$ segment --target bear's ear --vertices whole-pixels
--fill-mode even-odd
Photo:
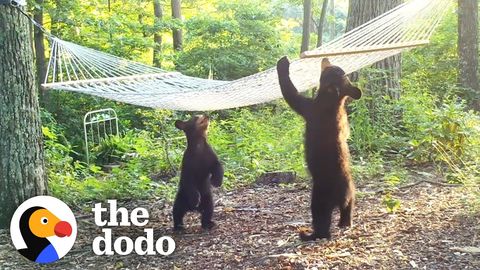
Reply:
[[[328,58],[323,58],[322,60],[321,67],[321,71],[323,71],[327,68],[331,66],[332,66]]]
[[[348,96],[349,96],[356,100],[360,99],[362,95],[362,91],[358,88],[353,86],[350,88],[349,89]]]
[[[181,129],[179,130],[184,130],[185,128],[186,123],[182,121],[178,120],[176,120],[175,123],[176,128]]]

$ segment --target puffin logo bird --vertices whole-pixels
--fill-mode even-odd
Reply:
[[[52,244],[47,238],[56,236],[59,237],[69,237],[72,233],[72,226],[67,222],[61,220],[46,208],[36,206],[27,209],[21,216],[19,222],[19,226],[21,234],[26,244],[27,248],[19,249],[20,253],[27,258],[38,263],[48,263],[53,262],[59,259],[58,252]]]

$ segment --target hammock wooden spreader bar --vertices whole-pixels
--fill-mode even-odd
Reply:
[[[422,41],[418,41],[402,43],[382,45],[383,46],[372,46],[347,50],[341,50],[328,52],[308,51],[301,53],[300,58],[320,58],[336,56],[343,55],[349,55],[369,53],[402,49],[407,49],[426,45],[430,43],[429,39]]]

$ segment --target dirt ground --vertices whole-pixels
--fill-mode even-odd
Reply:
[[[150,220],[146,227],[155,229],[155,239],[168,234],[174,238],[177,248],[169,257],[132,255],[94,256],[91,246],[93,238],[101,234],[101,230],[93,222],[93,215],[87,206],[76,213],[79,232],[75,246],[66,256],[57,262],[39,269],[262,269],[474,269],[480,269],[480,212],[473,211],[470,207],[473,196],[462,187],[434,184],[436,177],[430,176],[427,182],[418,182],[425,176],[418,176],[412,185],[406,185],[391,192],[393,197],[400,200],[400,207],[396,213],[387,213],[384,201],[384,192],[372,185],[359,185],[358,190],[354,227],[344,230],[332,227],[332,241],[320,240],[303,244],[299,239],[298,232],[309,227],[310,220],[309,205],[309,188],[304,184],[293,184],[285,186],[269,185],[246,187],[231,192],[215,191],[215,219],[218,226],[209,232],[201,231],[198,214],[189,214],[185,221],[187,228],[183,234],[174,234],[171,229],[171,206],[159,200],[119,202],[119,205],[131,210],[136,207],[144,207],[149,210]],[[12,245],[7,231],[1,231],[0,236],[0,269],[31,269],[35,266],[17,252]],[[133,239],[144,234],[142,227],[118,228],[113,228],[114,236],[127,235]],[[336,211],[333,224],[339,220]]]

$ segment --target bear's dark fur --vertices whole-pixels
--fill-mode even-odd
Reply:
[[[313,233],[309,234],[301,233],[301,239],[305,241],[321,238],[330,238],[330,229],[332,213],[335,207],[340,207],[340,227],[351,226],[352,222],[352,212],[354,204],[354,187],[349,166],[349,154],[347,139],[349,131],[347,115],[345,109],[345,101],[348,96],[358,100],[362,94],[360,90],[352,85],[342,69],[336,66],[332,66],[326,57],[322,62],[322,70],[319,89],[316,97],[312,99],[300,95],[290,79],[289,74],[289,60],[284,57],[277,62],[277,70],[282,93],[286,101],[292,109],[303,117],[306,123],[305,140],[305,152],[307,164],[313,180],[313,187],[311,197],[311,206]]]
[[[207,132],[209,121],[208,117],[204,116],[196,116],[187,121],[183,121],[177,120],[174,125],[179,129],[185,132],[187,140],[187,147],[183,156],[179,186],[173,208],[174,230],[180,230],[184,229],[183,218],[187,211],[191,211],[198,210],[201,214],[201,224],[203,229],[210,229],[216,225],[212,220],[214,206],[212,197],[211,186],[220,187],[222,183],[224,171],[222,166],[217,156],[207,141]]]

